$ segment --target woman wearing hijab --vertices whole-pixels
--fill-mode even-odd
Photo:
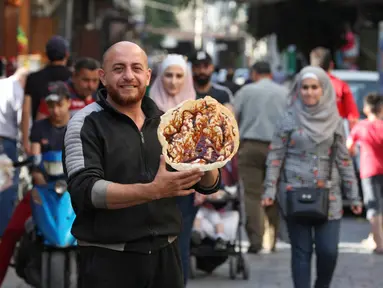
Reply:
[[[196,94],[193,85],[193,81],[191,73],[186,61],[182,55],[174,54],[170,54],[164,59],[159,68],[158,74],[151,87],[149,95],[155,102],[160,109],[165,112],[170,109],[173,108],[185,100],[196,100]]]
[[[277,197],[283,213],[286,217],[292,250],[292,275],[295,288],[306,288],[311,287],[311,260],[314,244],[317,260],[317,276],[314,288],[326,288],[330,286],[337,260],[340,228],[340,222],[342,215],[342,202],[341,185],[346,195],[352,202],[352,209],[355,214],[360,214],[362,210],[355,173],[345,143],[343,123],[337,110],[335,92],[325,71],[320,68],[310,66],[302,70],[290,94],[291,105],[278,125],[271,144],[267,162],[267,169],[263,202],[264,206],[272,205]],[[297,214],[291,215],[298,206],[294,206],[294,197],[292,193],[299,191],[312,191],[323,192],[329,203],[322,211],[322,221],[316,222],[305,216],[300,218]]]
[[[196,94],[193,85],[193,80],[191,70],[188,66],[186,61],[182,55],[170,54],[163,61],[160,65],[157,76],[150,89],[149,95],[155,102],[160,109],[165,112],[188,99],[196,100]],[[182,214],[183,221],[183,225],[181,233],[179,237],[179,244],[184,277],[184,283],[186,284],[188,278],[190,246],[191,233],[194,219],[198,209],[196,205],[203,196],[198,193],[196,197],[192,194],[178,199],[178,206]]]

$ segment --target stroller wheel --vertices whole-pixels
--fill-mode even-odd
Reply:
[[[237,271],[237,263],[236,258],[238,257],[234,256],[229,256],[229,267],[230,279],[234,280],[236,279]]]
[[[248,280],[250,277],[250,270],[249,261],[246,255],[244,254],[240,254],[239,259],[239,260],[241,263],[241,269],[242,275],[244,280]]]
[[[195,279],[196,278],[197,266],[197,260],[195,256],[190,256],[189,263],[189,276],[191,279]]]

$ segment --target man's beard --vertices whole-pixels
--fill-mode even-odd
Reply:
[[[202,74],[200,75],[194,75],[193,78],[197,85],[202,86],[206,86],[210,81],[211,75],[208,75]]]
[[[137,94],[134,96],[121,96],[119,92],[115,89],[112,87],[106,84],[105,88],[108,94],[108,95],[117,105],[122,106],[128,106],[136,103],[142,100],[145,94],[145,90],[143,90],[139,89]]]

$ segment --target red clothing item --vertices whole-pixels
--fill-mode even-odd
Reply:
[[[31,217],[32,213],[30,201],[31,201],[31,194],[32,193],[28,192],[19,204],[18,204],[6,229],[4,232],[0,245],[0,288],[5,276],[11,259],[13,255],[16,244],[21,238],[25,232],[25,223],[29,217]]]
[[[93,97],[90,96],[85,99],[77,98],[72,98],[71,100],[71,104],[70,108],[71,114],[72,115],[76,112],[80,110],[86,106],[94,102],[96,102],[95,101]],[[48,116],[49,116],[48,106],[45,100],[46,99],[42,99],[40,103],[39,109],[38,111],[42,114]]]
[[[223,186],[232,186],[237,184],[239,180],[238,169],[238,157],[239,156],[235,155],[228,164],[221,169],[222,182]]]
[[[353,124],[358,120],[360,116],[359,111],[349,86],[347,83],[332,75],[328,74],[331,80],[333,86],[335,90],[337,98],[337,105],[340,116],[348,120]]]
[[[360,144],[360,178],[366,178],[383,174],[383,120],[370,121],[367,119],[361,121],[355,125],[351,132],[350,137],[354,143],[359,142]]]
[[[348,31],[345,36],[346,43],[341,49],[344,53],[345,51],[353,49],[356,44],[355,37],[353,33],[354,32]]]

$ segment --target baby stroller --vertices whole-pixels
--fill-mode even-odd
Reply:
[[[239,274],[243,279],[248,280],[250,276],[249,262],[246,253],[242,247],[244,230],[243,209],[243,202],[237,172],[237,159],[235,156],[222,170],[223,189],[226,193],[223,193],[224,197],[212,200],[207,200],[211,203],[216,204],[225,204],[225,210],[221,215],[224,226],[225,233],[228,239],[226,249],[217,251],[215,248],[214,229],[211,223],[202,220],[201,228],[207,236],[202,241],[199,245],[191,242],[190,257],[190,278],[195,278],[197,270],[200,270],[210,274],[218,267],[229,260],[229,275],[231,279],[236,279]]]

